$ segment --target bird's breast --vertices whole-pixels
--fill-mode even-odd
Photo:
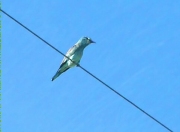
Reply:
[[[68,61],[68,66],[72,67],[75,66],[77,65],[72,62],[73,61],[76,63],[79,63],[80,59],[82,58],[83,52],[75,52],[74,54],[70,56],[70,59],[72,59]],[[71,61],[71,60],[72,60],[72,61]]]

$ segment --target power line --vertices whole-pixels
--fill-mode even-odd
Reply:
[[[138,109],[146,115],[162,126],[168,130],[168,131],[173,132],[172,130],[165,125],[149,114],[141,108],[131,101],[115,90],[103,81],[94,75],[84,68],[78,64],[76,65],[79,67],[94,78],[104,85],[118,95],[128,102],[132,105]],[[66,57],[74,63],[74,61],[73,61],[63,53],[53,46],[38,35],[25,26],[10,15],[1,9],[0,10],[2,12],[17,23],[27,30],[35,36],[41,40],[46,44],[55,50],[62,55]]]

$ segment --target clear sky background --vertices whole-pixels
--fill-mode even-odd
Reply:
[[[157,119],[174,131],[180,132],[180,26],[180,0],[106,0],[102,1],[92,0],[80,0],[76,1],[68,0],[64,1],[56,0],[2,0],[2,9],[11,15],[54,46],[64,53],[82,37],[85,36],[91,37],[97,43],[91,45],[86,48],[80,64],[85,68],[143,109]],[[79,68],[73,68],[64,73],[53,82],[50,80],[58,69],[63,57],[63,56],[57,52],[6,16],[1,13],[2,17],[2,70],[3,68],[2,76],[2,121],[2,126],[3,132],[167,132],[167,130],[148,117],[133,106],[117,95]]]

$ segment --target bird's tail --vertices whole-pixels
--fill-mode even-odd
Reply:
[[[51,80],[53,81],[62,73],[60,72],[56,72],[56,73],[52,78]]]
[[[64,71],[62,71],[59,69],[56,73],[51,80],[53,81],[54,80],[64,72],[70,68],[65,69]]]

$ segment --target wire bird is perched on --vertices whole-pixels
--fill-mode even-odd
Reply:
[[[84,37],[82,38],[71,48],[70,48],[66,54],[67,57],[64,57],[60,66],[58,70],[54,76],[53,75],[52,81],[56,79],[57,77],[70,68],[78,65],[81,59],[83,54],[83,49],[84,51],[85,47],[92,43],[96,43],[90,39],[92,38]],[[68,57],[71,59],[66,58]]]

